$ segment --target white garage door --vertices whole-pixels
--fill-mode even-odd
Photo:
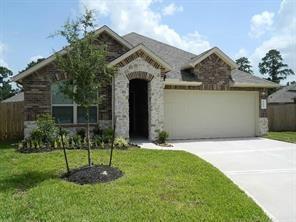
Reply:
[[[258,118],[258,92],[226,91],[209,91],[187,90],[164,90],[165,130],[169,132],[170,136],[170,139],[186,139],[207,138],[246,137],[255,136],[256,132],[256,122]]]

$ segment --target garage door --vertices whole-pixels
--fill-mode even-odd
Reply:
[[[246,137],[255,136],[256,132],[256,122],[258,118],[258,92],[226,91],[209,91],[187,90],[164,90],[165,114],[165,130],[169,132],[170,136],[170,139],[185,139],[208,138]]]

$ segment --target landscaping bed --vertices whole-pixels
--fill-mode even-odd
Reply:
[[[63,174],[62,178],[67,180],[68,181],[76,183],[82,185],[86,184],[103,183],[112,181],[117,179],[122,176],[123,176],[123,172],[116,168],[105,165],[95,165],[90,167],[88,166],[81,167],[77,169],[70,170],[70,174]]]

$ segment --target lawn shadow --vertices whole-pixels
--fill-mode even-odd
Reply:
[[[20,191],[24,192],[32,188],[37,186],[44,181],[53,178],[57,178],[57,174],[56,176],[53,172],[47,172],[29,171],[31,172],[21,173],[23,174],[12,175],[3,179],[0,179],[0,192],[3,191],[11,191],[13,190]]]
[[[6,141],[0,141],[0,150],[9,149],[15,149],[16,147],[17,141],[15,140],[10,140]]]

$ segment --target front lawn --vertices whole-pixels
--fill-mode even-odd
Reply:
[[[56,151],[47,153],[25,154],[17,153],[10,145],[0,144],[0,221],[132,221],[269,221],[267,217],[259,207],[243,192],[220,172],[209,164],[202,160],[188,153],[179,151],[162,151],[131,148],[127,151],[114,151],[114,165],[124,171],[124,176],[115,181],[109,183],[92,185],[79,185],[65,181],[59,178],[64,171],[64,164],[62,151]],[[86,151],[75,151],[69,151],[70,166],[76,167],[87,163]],[[107,162],[108,156],[108,151],[102,150],[94,150],[93,155],[96,162]]]
[[[268,132],[268,133],[265,137],[265,138],[277,140],[283,141],[285,142],[296,143],[296,132],[291,131],[287,131],[285,132]]]

